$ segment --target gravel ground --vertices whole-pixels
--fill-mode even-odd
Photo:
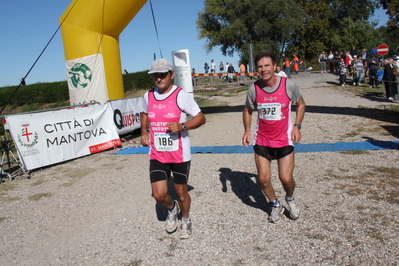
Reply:
[[[295,222],[284,216],[278,224],[268,224],[267,218],[270,211],[265,197],[256,184],[256,171],[252,154],[194,154],[189,184],[192,203],[193,236],[187,240],[180,240],[177,233],[169,235],[164,231],[165,209],[156,205],[151,195],[148,173],[148,155],[115,155],[113,150],[104,152],[33,172],[32,179],[21,178],[0,185],[0,265],[7,265],[399,265],[399,207],[398,150],[380,150],[376,151],[296,153],[295,179],[297,183],[296,198],[303,215]],[[329,74],[301,73],[292,77],[300,88],[308,107],[302,129],[303,137],[301,143],[356,142],[368,140],[397,141],[399,119],[383,110],[384,106],[393,105],[381,98],[355,96],[337,85],[337,77]],[[207,113],[207,124],[191,133],[192,146],[240,145],[243,132],[241,112],[245,96],[243,92],[231,97],[216,96],[218,100],[229,101],[229,108],[213,108],[213,113]],[[278,197],[283,200],[284,192],[276,176],[278,170],[273,162],[273,182]],[[379,107],[371,110],[360,107]]]

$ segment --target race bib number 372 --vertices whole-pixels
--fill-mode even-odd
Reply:
[[[170,152],[177,151],[178,149],[178,133],[154,133],[154,144],[157,151],[166,152]]]
[[[258,110],[259,116],[261,119],[268,120],[281,120],[281,104],[279,103],[259,103],[258,106]]]

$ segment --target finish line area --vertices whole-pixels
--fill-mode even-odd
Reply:
[[[394,149],[399,150],[399,141],[367,141],[363,142],[350,142],[328,143],[308,144],[304,144],[298,143],[294,145],[296,153],[314,152],[326,152],[349,151],[376,150],[381,150]],[[246,147],[242,145],[236,145],[232,146],[195,146],[191,147],[191,154],[204,154],[208,153],[215,154],[236,154],[253,153],[253,144]],[[113,154],[119,155],[128,154],[148,154],[149,150],[149,147],[139,146],[130,146],[117,151]]]

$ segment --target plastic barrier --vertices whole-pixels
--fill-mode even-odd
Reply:
[[[203,76],[228,76],[228,74],[231,74],[233,76],[255,76],[259,74],[256,72],[254,73],[194,73],[190,74],[194,77]]]

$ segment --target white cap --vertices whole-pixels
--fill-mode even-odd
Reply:
[[[165,73],[171,71],[173,71],[173,67],[171,63],[167,60],[162,58],[157,60],[156,60],[152,63],[150,71],[149,70],[148,74],[161,73]]]
[[[357,56],[355,55],[352,57],[357,58]]]

